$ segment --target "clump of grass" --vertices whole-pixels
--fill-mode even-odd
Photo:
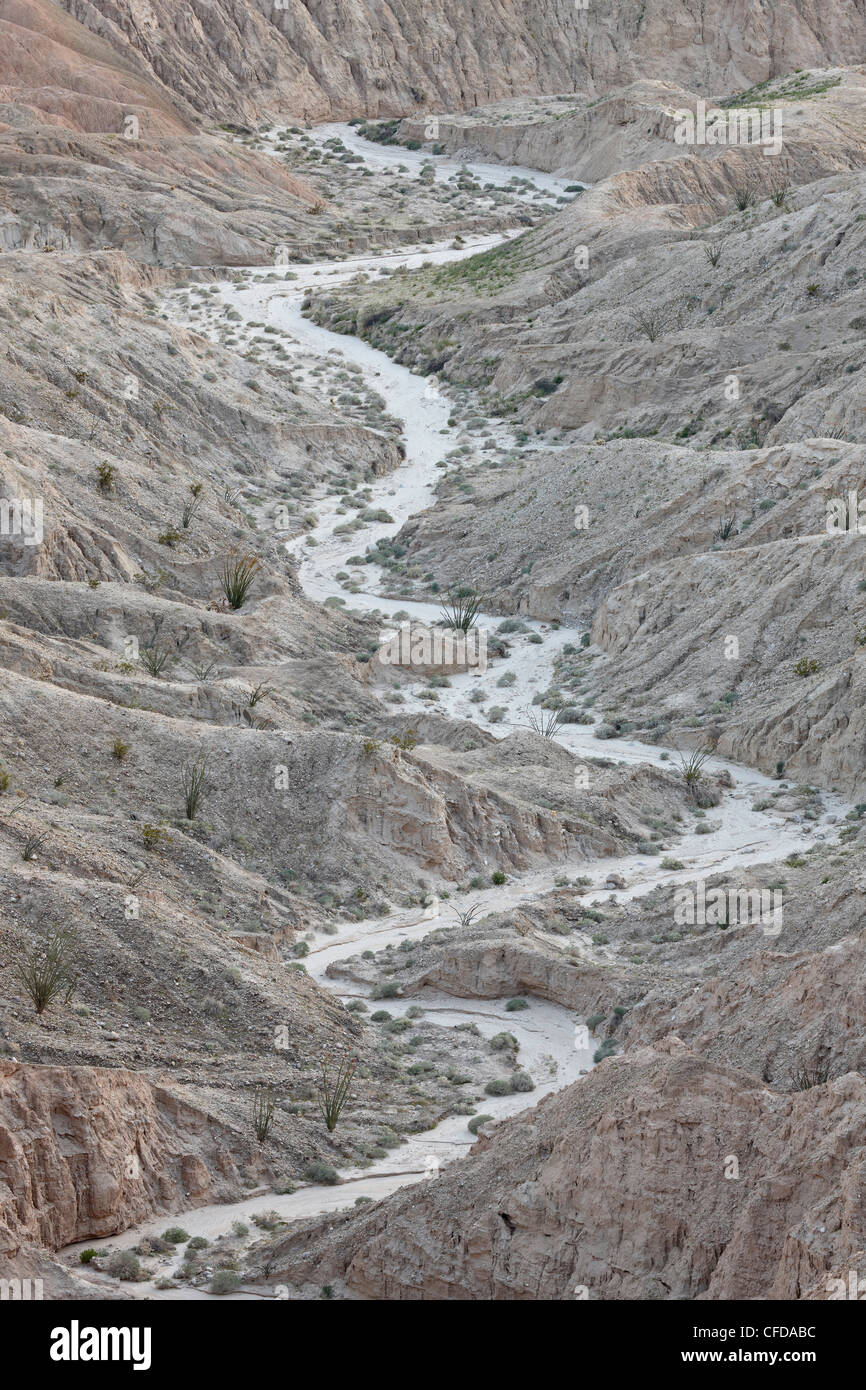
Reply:
[[[112,755],[117,761],[122,762],[127,756],[130,750],[130,745],[126,743],[118,736],[114,741],[112,747]]]
[[[258,558],[250,555],[233,553],[226,557],[219,575],[219,583],[229,607],[235,610],[240,609],[246,601],[260,565]]]

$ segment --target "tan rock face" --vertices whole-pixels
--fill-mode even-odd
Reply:
[[[129,1071],[84,1067],[32,1066],[0,1061],[0,1255],[11,1259],[32,1244],[55,1249],[78,1240],[114,1234],[156,1213],[237,1196],[240,1174],[254,1171],[257,1161],[252,1148],[206,1114]]]
[[[827,1279],[861,1253],[866,1239],[866,1216],[850,1195],[864,1160],[863,1120],[866,1115],[866,1081],[856,1073],[794,1096],[774,1093],[749,1074],[707,1063],[672,1036],[656,1047],[603,1063],[586,1078],[499,1127],[458,1166],[445,1168],[438,1179],[388,1197],[369,1212],[301,1224],[276,1248],[277,1277],[297,1282],[344,1278],[350,1288],[368,1297],[399,1299],[569,1299],[582,1294],[590,1299],[734,1299],[827,1297]]]
[[[866,933],[841,939],[820,952],[805,951],[790,955],[774,950],[760,951],[728,972],[716,974],[675,1004],[664,989],[653,992],[628,1015],[627,1027],[629,1042],[647,1044],[659,1041],[673,1028],[689,1046],[719,1063],[745,1066],[777,1085],[792,1089],[804,1067],[811,1072],[822,1066],[831,1077],[850,1071],[866,1072],[866,997],[862,984],[866,962]]]
[[[866,48],[866,20],[855,7],[836,1],[817,10],[810,0],[770,0],[757,9],[746,0],[711,0],[701,7],[642,0],[579,9],[571,0],[507,0],[495,5],[478,5],[475,0],[428,0],[423,6],[361,0],[289,0],[285,7],[261,9],[248,0],[198,0],[190,10],[163,0],[97,0],[86,6],[67,0],[64,7],[93,33],[127,57],[139,71],[195,108],[221,120],[247,117],[268,107],[320,119],[335,115],[402,114],[419,108],[455,110],[520,93],[585,90],[594,95],[641,77],[709,85],[712,90],[731,91],[783,71],[841,61]],[[43,6],[18,0],[4,8],[44,23]]]

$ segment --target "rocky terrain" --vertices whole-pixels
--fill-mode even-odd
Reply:
[[[864,1156],[863,673],[866,621],[858,494],[866,487],[865,18],[861,4],[592,5],[555,0],[427,4],[127,4],[0,0],[0,1278],[41,1279],[49,1295],[81,1299],[814,1300],[866,1258],[859,1185]],[[728,115],[772,113],[779,145],[679,143],[676,128],[700,100]],[[393,655],[398,632],[439,642],[440,655]]]

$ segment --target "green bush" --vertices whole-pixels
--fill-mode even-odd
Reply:
[[[382,999],[393,998],[397,996],[399,992],[399,985],[395,982],[389,981],[376,985],[371,994],[372,999]]]
[[[142,1278],[141,1266],[137,1257],[131,1250],[117,1252],[110,1257],[106,1267],[108,1273],[122,1281],[136,1281]]]
[[[506,1011],[517,1011],[524,1010],[529,1008],[529,1002],[525,999],[520,997],[516,997],[508,1000],[505,1006]]]
[[[215,1295],[224,1295],[236,1291],[241,1282],[240,1277],[236,1272],[229,1270],[217,1270],[212,1277],[209,1291]]]
[[[503,1079],[494,1079],[487,1083],[485,1087],[486,1094],[496,1097],[505,1096],[511,1094],[511,1086],[509,1082]]]
[[[176,1245],[183,1244],[190,1240],[189,1234],[180,1227],[175,1226],[167,1229],[163,1234],[162,1239],[172,1245]]]
[[[89,1264],[98,1253],[97,1249],[88,1248],[80,1252],[79,1257],[80,1264]]]
[[[470,1133],[477,1135],[479,1128],[494,1117],[484,1114],[478,1114],[469,1120],[467,1127]]]
[[[312,1160],[304,1170],[304,1177],[309,1181],[316,1184],[335,1185],[340,1181],[337,1171],[322,1160]]]

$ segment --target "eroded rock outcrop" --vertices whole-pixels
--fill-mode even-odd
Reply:
[[[0,1256],[12,1259],[33,1244],[55,1249],[75,1241],[117,1233],[159,1211],[171,1211],[237,1196],[242,1176],[255,1177],[262,1167],[253,1147],[206,1114],[133,1072],[89,1067],[37,1067],[0,1060]]]
[[[300,1224],[268,1251],[269,1279],[322,1283],[337,1277],[365,1297],[397,1299],[766,1299],[828,1297],[828,1279],[863,1254],[866,1222],[857,1194],[863,1173],[866,1081],[857,1073],[791,1096],[775,1093],[750,1074],[708,1063],[673,1038],[598,1067],[584,1079],[498,1127],[460,1165],[446,1168],[437,1179],[395,1194],[368,1210]]]

